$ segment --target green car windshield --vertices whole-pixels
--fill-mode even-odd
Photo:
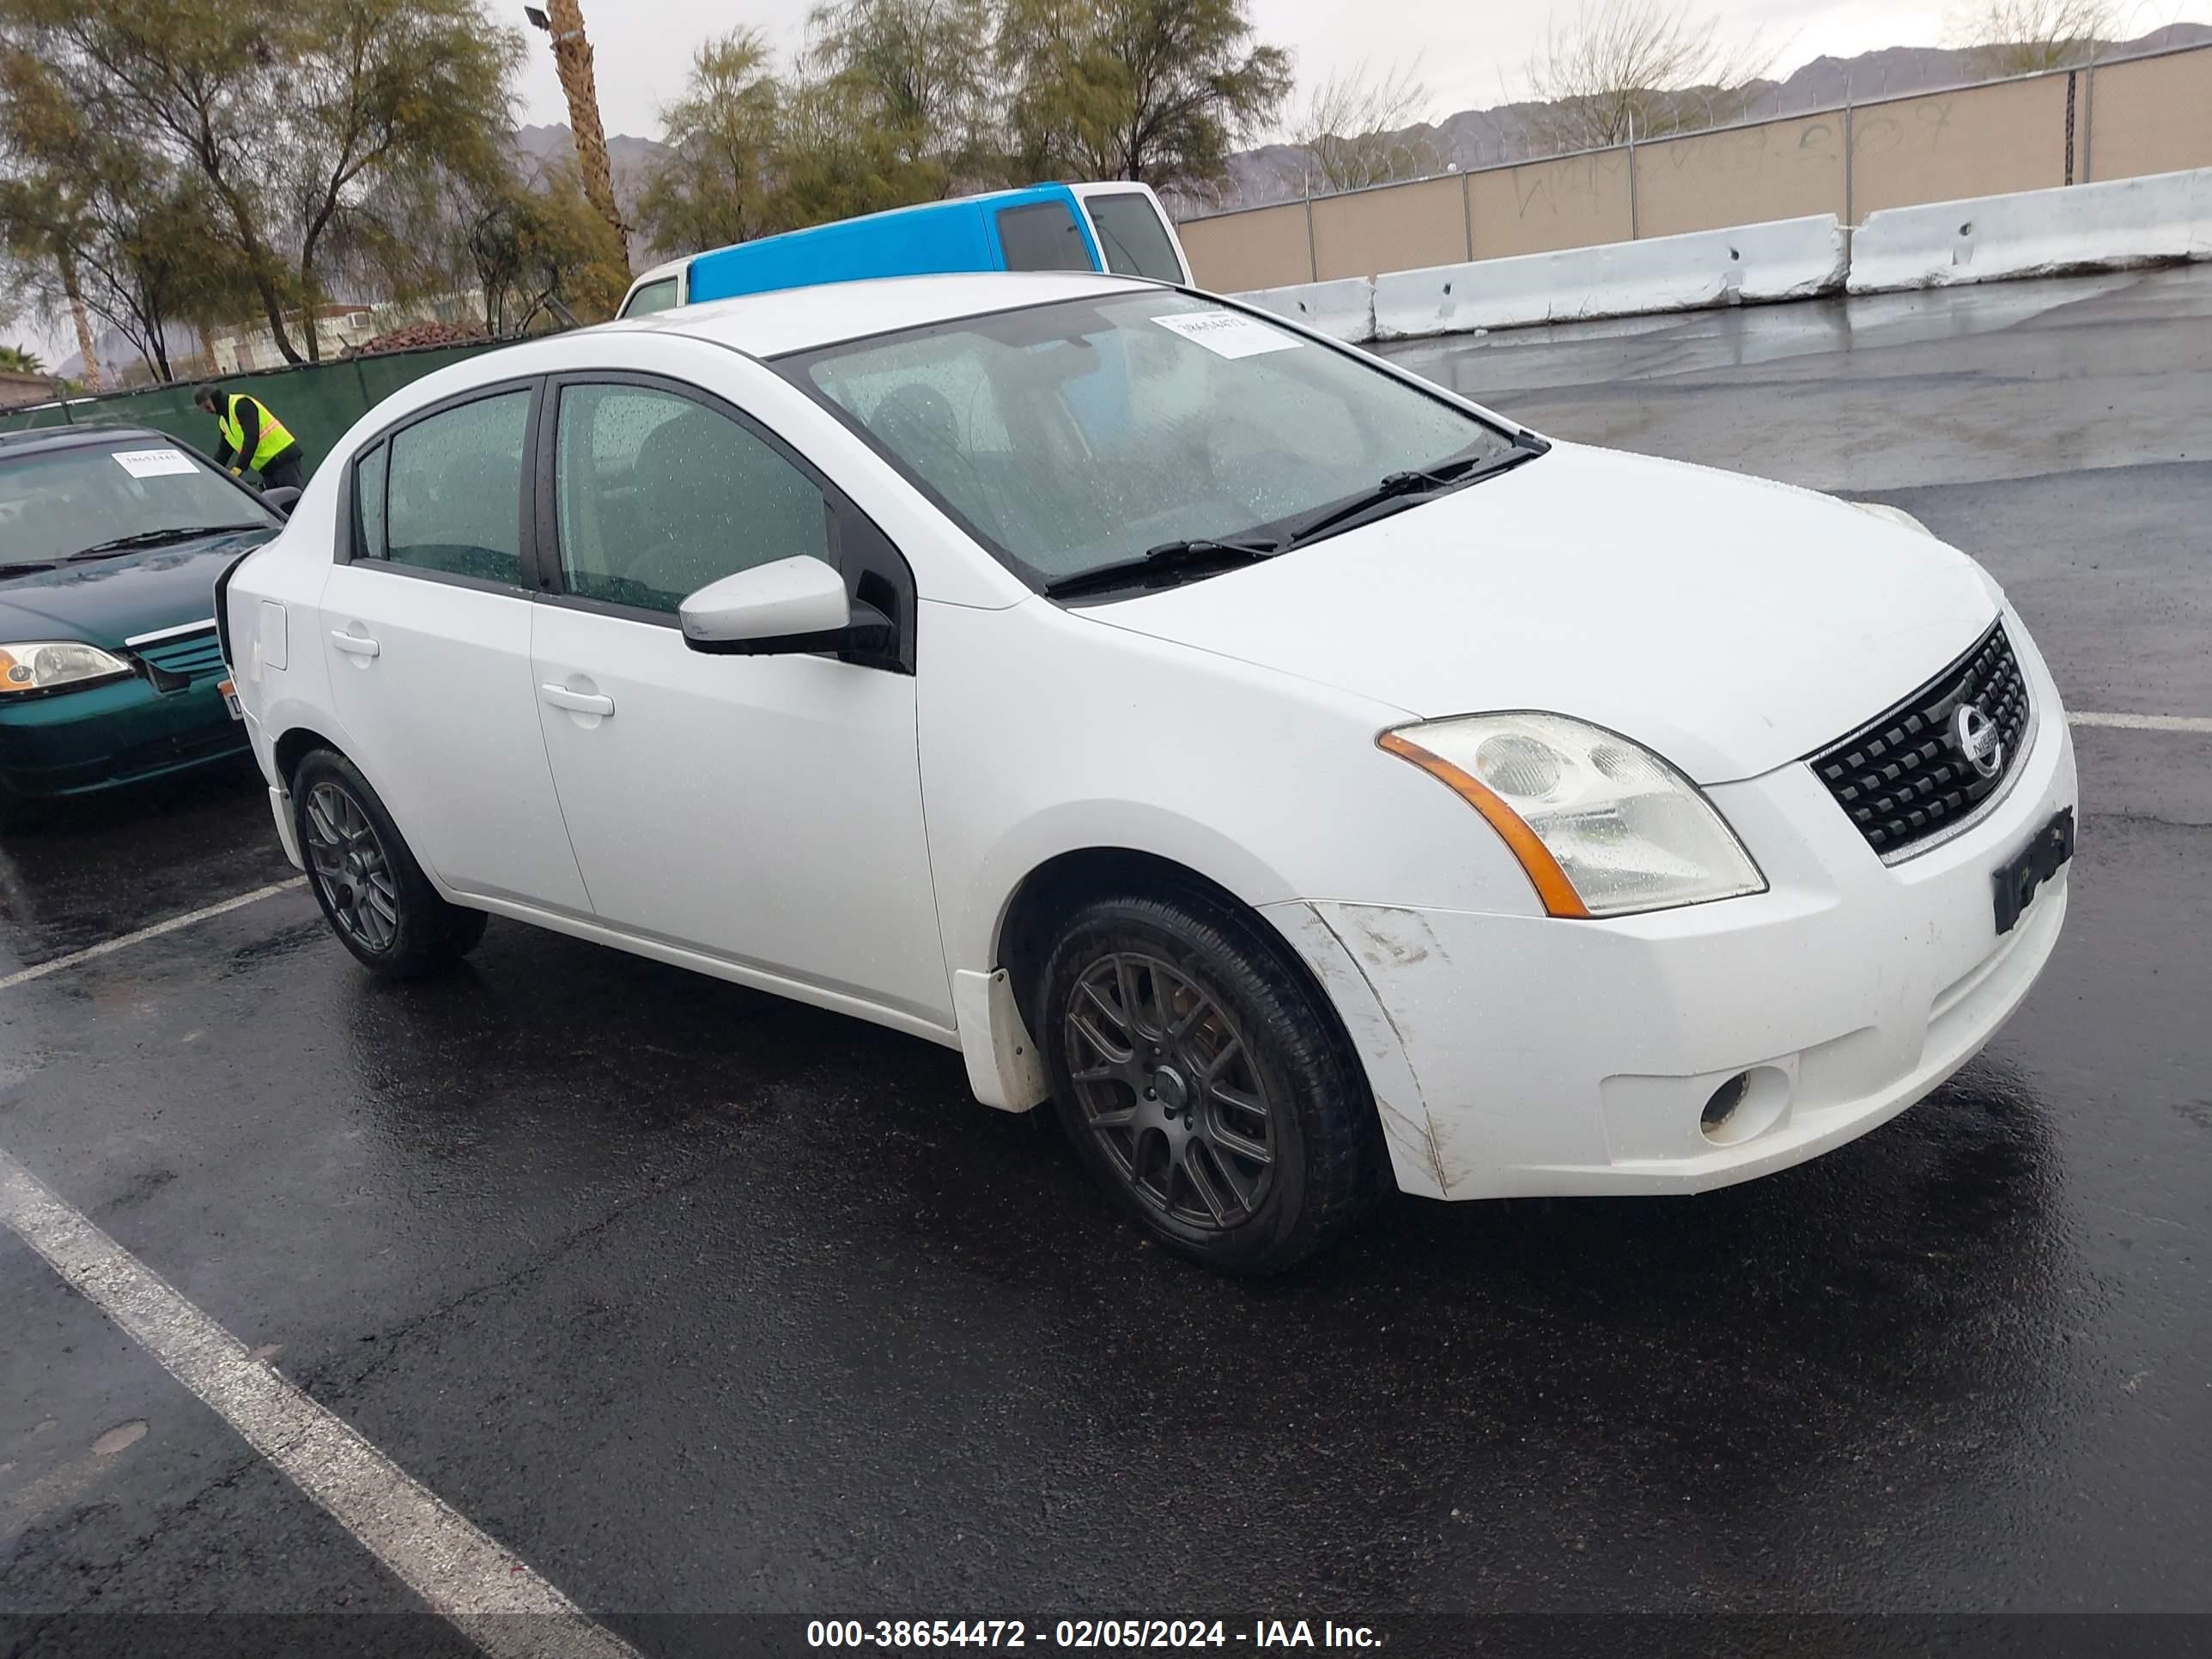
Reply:
[[[179,446],[139,437],[104,444],[41,451],[11,459],[0,453],[0,579],[15,567],[46,567],[94,548],[126,538],[156,540],[164,533],[266,524],[267,514],[227,478]]]

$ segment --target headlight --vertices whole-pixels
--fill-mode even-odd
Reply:
[[[1498,830],[1526,871],[1552,916],[1609,916],[1685,905],[1765,890],[1762,873],[1721,816],[1690,781],[1658,757],[1608,730],[1562,716],[1539,712],[1455,717],[1386,732],[1377,741],[1382,748],[1419,765],[1460,793]]]
[[[0,645],[0,696],[42,690],[113,678],[131,672],[130,664],[98,647],[75,641],[36,641]]]

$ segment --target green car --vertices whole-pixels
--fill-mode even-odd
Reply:
[[[268,501],[164,434],[126,427],[86,427],[0,434],[0,830],[16,825],[41,805],[226,759],[247,747],[245,727],[229,716],[221,687],[227,676],[214,623],[214,580],[229,563],[280,529],[278,491]]]

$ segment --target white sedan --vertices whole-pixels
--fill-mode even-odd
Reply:
[[[1388,1187],[1435,1198],[1695,1192],[1792,1165],[1868,1131],[1927,1094],[1989,1041],[2048,961],[2063,917],[2077,784],[2060,697],[2021,621],[1986,573],[1901,514],[1696,468],[1545,440],[1386,363],[1222,299],[1115,277],[1053,274],[918,278],[775,293],[513,346],[416,381],[347,434],[277,537],[228,574],[219,613],[279,832],[341,940],[372,971],[412,976],[464,952],[497,914],[868,1019],[959,1050],[979,1100],[1012,1111],[1050,1101],[1087,1162],[1135,1218],[1178,1250],[1224,1268],[1276,1270],[1323,1245]]]

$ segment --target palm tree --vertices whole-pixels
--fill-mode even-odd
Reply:
[[[0,345],[0,370],[27,374],[42,374],[46,373],[45,366],[35,352],[21,345]]]

